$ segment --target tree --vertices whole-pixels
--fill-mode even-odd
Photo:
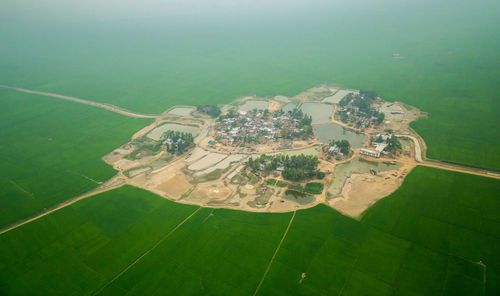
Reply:
[[[220,108],[218,106],[209,104],[205,104],[207,105],[199,105],[197,106],[197,110],[198,112],[206,114],[212,117],[213,118],[215,118],[219,116],[221,112]]]
[[[394,152],[393,153],[399,150],[401,150],[402,146],[399,140],[396,136],[392,135],[388,140],[387,138],[387,148],[390,152]]]
[[[378,112],[377,117],[377,124],[379,124],[383,122],[385,118],[385,114],[382,112]]]

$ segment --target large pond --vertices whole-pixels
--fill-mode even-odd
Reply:
[[[335,167],[334,176],[334,182],[330,186],[327,191],[329,193],[335,196],[340,194],[343,186],[347,178],[351,176],[354,173],[369,173],[371,168],[378,172],[386,171],[391,170],[396,170],[402,166],[399,164],[392,165],[379,162],[373,162],[358,158],[354,158],[354,159],[346,163],[340,164]]]
[[[358,134],[343,127],[337,124],[333,123],[328,123],[324,124],[320,124],[315,126],[315,128],[318,140],[322,143],[328,143],[332,140],[346,140],[350,143],[353,148],[357,148],[361,147],[366,139],[366,135],[362,134]]]
[[[293,190],[286,190],[286,191],[283,197],[284,199],[292,201],[297,203],[301,205],[303,205],[311,203],[315,201],[315,197],[311,195],[301,192]]]
[[[300,108],[304,113],[309,115],[312,116],[312,122],[314,123],[318,123],[331,122],[330,118],[332,115],[333,109],[333,105],[320,103],[303,103]]]
[[[263,110],[268,109],[268,107],[269,103],[267,101],[257,100],[248,100],[243,104],[238,107],[238,110],[242,111],[246,111],[246,112],[250,111],[254,109]]]
[[[156,141],[159,141],[164,133],[169,130],[177,131],[186,133],[190,133],[194,136],[196,135],[199,129],[198,127],[194,126],[183,125],[174,123],[168,123],[158,126],[147,134],[147,137]]]
[[[167,113],[170,114],[182,116],[185,116],[190,114],[194,109],[195,108],[183,107],[176,107],[178,108],[174,108]]]

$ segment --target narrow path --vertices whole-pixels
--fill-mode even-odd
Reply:
[[[143,258],[156,248],[167,238],[180,227],[186,222],[202,208],[198,206],[198,208],[181,222],[173,229],[165,235],[159,240],[149,249],[147,250],[130,264],[113,278],[105,284],[95,292],[94,291],[93,295],[96,295],[103,291],[104,289],[116,280],[127,271],[136,264]]]
[[[87,176],[77,172],[69,170],[67,170],[67,172],[77,175],[86,179],[90,181],[96,183],[94,184],[99,184],[99,185],[103,183],[98,181],[97,181]]]
[[[101,103],[69,96],[58,94],[26,89],[20,88],[3,85],[0,85],[0,89],[1,88],[9,89],[25,93],[38,95],[66,100],[82,104],[84,104],[96,107],[110,111],[116,113],[130,117],[139,118],[157,118],[161,115],[148,114],[144,114],[131,111],[111,104]]]
[[[293,211],[293,214],[285,231],[282,238],[271,259],[255,291],[253,295],[255,296],[258,293],[261,286],[266,277],[275,258],[280,249],[283,242],[291,226],[293,221],[296,214],[296,211]]]

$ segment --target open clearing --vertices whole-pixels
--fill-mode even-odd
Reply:
[[[161,183],[161,184],[156,187],[159,190],[163,192],[169,197],[174,199],[178,199],[192,187],[192,185],[187,181],[185,176],[183,175],[176,175]]]
[[[375,175],[368,173],[354,173],[346,180],[342,190],[341,195],[328,200],[327,204],[333,208],[349,216],[356,218],[361,217],[361,214],[379,200],[389,195],[401,186],[405,177],[409,170],[408,168],[403,168],[399,170],[382,172]]]

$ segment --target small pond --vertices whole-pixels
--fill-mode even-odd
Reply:
[[[303,154],[305,155],[309,155],[318,156],[319,152],[319,150],[315,147],[307,147],[309,148],[305,148],[297,150],[291,150],[274,153],[269,154],[272,155],[282,154],[290,156]]]
[[[276,96],[275,95],[274,100],[284,103],[286,103],[290,102],[290,99],[288,97],[280,95]]]
[[[170,114],[182,116],[185,116],[190,114],[194,109],[195,108],[181,107],[176,107],[178,108],[174,108],[167,113]]]
[[[156,141],[159,141],[164,133],[169,130],[177,131],[186,133],[190,133],[194,136],[196,135],[199,129],[198,127],[194,126],[183,125],[174,123],[165,123],[156,128],[151,131],[146,135],[147,137]]]
[[[315,197],[311,195],[301,192],[295,190],[291,190],[290,189],[286,190],[284,195],[283,198],[297,203],[301,205],[303,205],[311,203],[315,201]]]
[[[297,107],[298,103],[294,102],[289,102],[291,103],[288,103],[282,107],[282,109],[284,112],[288,112],[293,110]]]
[[[343,127],[337,124],[333,123],[327,123],[323,124],[315,125],[314,129],[315,128],[318,140],[322,143],[328,143],[332,140],[346,140],[350,143],[353,148],[357,148],[361,147],[366,139],[366,135],[362,134],[358,134]]]
[[[269,103],[267,101],[257,100],[248,100],[243,104],[238,107],[238,110],[242,111],[246,111],[246,112],[250,111],[254,109],[263,110],[268,109],[268,107]]]
[[[354,173],[369,173],[371,168],[378,172],[393,170],[396,170],[402,166],[399,164],[392,165],[379,162],[373,162],[358,158],[354,158],[354,159],[346,163],[340,164],[335,167],[334,176],[334,181],[328,189],[328,193],[334,195],[339,195],[346,180],[348,178]]]
[[[300,108],[304,113],[309,115],[312,116],[312,123],[316,123],[331,122],[330,118],[332,115],[333,109],[333,105],[320,103],[303,103]]]

